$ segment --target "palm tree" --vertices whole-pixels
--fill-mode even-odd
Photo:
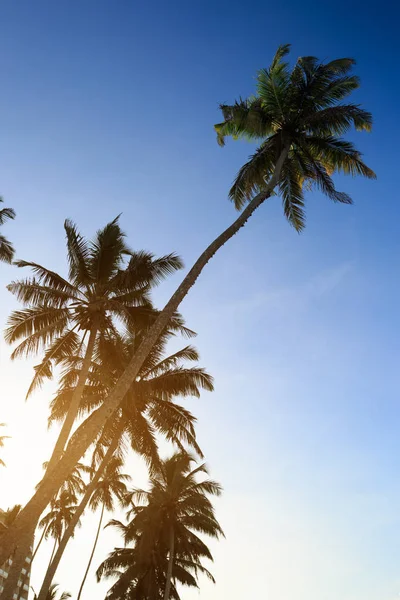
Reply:
[[[49,512],[43,517],[39,523],[39,526],[44,529],[45,533],[44,536],[46,540],[50,536],[54,538],[54,545],[50,561],[50,563],[56,550],[57,545],[60,541],[65,530],[72,518],[76,509],[76,497],[64,489],[51,503]]]
[[[79,495],[81,495],[85,492],[86,488],[86,484],[83,477],[84,474],[90,474],[92,468],[80,462],[75,465],[75,466],[61,486],[57,493],[60,493],[61,491],[65,491],[73,498],[77,501]],[[44,462],[43,466],[45,470],[48,468],[48,462]],[[35,486],[37,490],[41,484],[42,480]]]
[[[50,585],[69,540],[94,491],[103,471],[114,454],[126,439],[133,450],[145,458],[151,470],[160,466],[157,443],[155,435],[160,434],[180,448],[187,446],[202,456],[201,451],[197,443],[194,425],[196,420],[191,413],[173,401],[176,396],[199,396],[201,388],[213,390],[212,378],[202,369],[197,367],[187,368],[186,361],[196,362],[199,357],[195,348],[188,346],[170,356],[164,357],[165,347],[172,332],[167,332],[160,339],[142,369],[139,381],[135,381],[120,410],[119,418],[114,418],[104,431],[93,454],[94,474],[49,566],[42,587],[43,591]],[[105,400],[109,391],[139,344],[142,334],[135,335],[132,331],[129,335],[102,342],[96,352],[96,360],[91,369],[89,379],[82,396],[81,413],[85,414],[91,411],[95,405]],[[50,422],[63,419],[71,397],[73,384],[77,382],[76,361],[71,357],[71,366],[67,369],[58,394],[53,401]]]
[[[4,446],[4,440],[8,439],[10,437],[8,436],[0,436],[0,448],[3,448]],[[5,466],[5,465],[4,461],[0,458],[0,466]],[[4,427],[5,425],[5,423],[0,423],[0,427]]]
[[[86,570],[84,574],[78,594],[77,600],[80,600],[82,592],[94,555],[99,537],[103,520],[105,510],[112,512],[114,509],[116,499],[122,506],[126,504],[127,493],[126,482],[130,480],[130,476],[126,474],[121,473],[121,469],[123,465],[122,459],[114,455],[106,466],[103,474],[90,500],[90,506],[94,512],[101,506],[99,523],[93,547],[91,552]]]
[[[13,259],[15,251],[13,246],[9,240],[4,236],[0,234],[0,260],[7,263],[11,263]],[[13,220],[15,217],[15,211],[11,208],[4,208],[0,210],[0,227],[9,220]],[[3,198],[0,197],[0,203],[4,202]]]
[[[108,592],[107,599],[118,600],[128,596],[133,599],[180,599],[174,582],[197,587],[197,573],[204,573],[213,581],[212,575],[201,565],[201,558],[205,557],[212,560],[212,556],[207,546],[198,536],[198,532],[216,538],[224,534],[215,517],[213,506],[208,496],[221,494],[220,484],[208,479],[198,481],[198,474],[209,473],[204,464],[192,468],[193,460],[188,454],[179,452],[163,462],[160,469],[151,479],[150,491],[137,490],[131,495],[135,503],[132,510],[133,518],[126,527],[117,521],[110,522],[122,531],[125,544],[134,543],[134,548],[116,549],[98,569],[98,577],[118,577],[117,581]]]
[[[95,234],[94,240],[88,241],[78,232],[75,225],[68,220],[65,223],[69,269],[69,280],[38,264],[21,260],[16,262],[18,267],[30,267],[34,274],[32,278],[12,282],[7,288],[27,307],[11,314],[5,336],[9,343],[20,342],[12,353],[11,358],[36,354],[44,348],[44,356],[40,364],[35,367],[35,372],[27,397],[48,378],[53,376],[54,366],[61,364],[68,355],[79,353],[82,357],[82,366],[79,380],[48,468],[52,468],[61,456],[77,415],[82,390],[86,380],[96,341],[100,335],[116,331],[116,321],[121,320],[127,324],[148,322],[153,314],[149,296],[150,289],[161,281],[165,276],[182,267],[182,261],[174,254],[155,259],[152,254],[144,252],[132,252],[127,245],[117,218]]]
[[[59,496],[63,491],[64,493],[63,499],[70,501],[70,504],[76,504],[78,500],[78,496],[84,493],[87,487],[82,477],[84,473],[91,473],[91,468],[82,463],[78,463],[68,477],[63,483],[58,493]],[[42,519],[37,526],[43,530],[38,542],[33,552],[31,563],[33,562],[42,543],[43,539],[47,539],[49,535],[49,522],[50,518],[48,514],[44,520]],[[60,498],[57,499],[57,494],[54,499],[56,503],[60,501]],[[45,462],[43,466],[47,469],[47,463]],[[66,525],[69,525],[70,520],[67,520]],[[40,485],[40,481],[36,487],[37,489]],[[73,514],[75,516],[75,510]]]
[[[2,520],[0,524],[1,530],[0,528],[0,533],[9,528],[15,521],[15,520],[20,512],[22,507],[22,505],[17,504],[9,508],[2,512]]]
[[[53,476],[49,477],[28,503],[14,527],[0,543],[0,561],[7,556],[9,548],[15,548],[18,539],[21,557],[23,549],[27,544],[39,512],[43,510],[55,490],[91,444],[122,401],[149,353],[182,301],[194,285],[206,265],[221,247],[241,229],[260,205],[276,191],[282,195],[285,215],[297,229],[301,229],[303,222],[302,194],[309,184],[317,185],[331,198],[340,202],[350,202],[349,197],[335,190],[331,177],[336,172],[354,175],[360,174],[372,178],[376,175],[362,162],[360,153],[348,142],[340,137],[353,127],[369,131],[372,123],[371,115],[356,105],[342,103],[359,85],[359,79],[350,73],[355,60],[346,58],[323,64],[313,57],[300,57],[291,71],[284,59],[290,47],[282,46],[278,50],[269,68],[261,70],[258,80],[258,106],[251,98],[244,102],[240,101],[228,107],[222,105],[224,120],[216,128],[220,143],[228,135],[262,142],[258,151],[239,173],[230,195],[238,206],[248,200],[239,217],[204,250],[157,318],[106,402],[80,426]]]
[[[59,585],[57,584],[52,584],[45,598],[45,600],[57,600],[57,597]],[[67,600],[71,598],[71,594],[67,592],[63,592],[58,598],[58,600]],[[38,600],[38,598],[36,594],[35,593],[34,600]]]

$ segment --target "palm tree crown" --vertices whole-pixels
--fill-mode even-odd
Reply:
[[[359,86],[359,78],[350,73],[355,61],[349,58],[338,59],[325,64],[311,56],[299,58],[292,70],[283,59],[288,54],[290,46],[284,45],[279,48],[269,68],[259,70],[257,77],[256,94],[245,100],[241,99],[230,105],[221,105],[224,122],[215,125],[219,142],[222,146],[226,137],[241,138],[260,143],[256,151],[240,170],[230,191],[230,197],[238,210],[265,188],[274,171],[278,158],[285,149],[287,153],[279,178],[278,191],[283,201],[284,212],[289,221],[299,231],[305,225],[304,204],[304,191],[309,186],[315,185],[333,201],[349,204],[352,200],[346,193],[337,191],[331,176],[336,172],[375,178],[374,172],[362,161],[361,156],[352,143],[340,137],[353,126],[358,130],[370,131],[372,124],[371,114],[356,104],[341,102]]]
[[[42,363],[38,366],[29,393],[47,377],[52,377],[52,365],[61,363],[65,357],[82,349],[82,339],[77,332],[82,332],[85,342],[85,334],[95,328],[98,333],[115,332],[116,320],[131,324],[146,321],[151,316],[150,288],[160,282],[166,275],[183,266],[181,260],[173,254],[156,259],[151,253],[131,251],[125,242],[123,233],[116,219],[98,232],[94,240],[89,242],[80,235],[74,224],[67,220],[65,226],[69,266],[69,280],[65,279],[58,274],[38,264],[21,260],[15,263],[20,267],[31,267],[35,277],[13,282],[7,287],[27,308],[13,312],[9,319],[9,326],[6,332],[6,339],[9,343],[20,342],[13,352],[12,357],[35,354],[42,348],[46,350]]]
[[[160,338],[145,362],[138,377],[132,384],[112,422],[108,424],[102,435],[100,448],[109,446],[112,439],[120,430],[120,437],[124,436],[135,451],[142,455],[150,467],[159,465],[158,446],[155,434],[159,433],[182,449],[185,444],[202,457],[201,450],[196,441],[195,418],[186,408],[176,403],[175,398],[189,396],[199,397],[201,389],[213,391],[213,379],[202,367],[187,365],[199,360],[198,352],[193,346],[189,345],[170,355],[165,355],[167,343],[173,333],[167,330]],[[92,363],[86,386],[83,391],[80,409],[81,415],[88,414],[105,400],[137,349],[146,331],[128,331],[125,335],[109,336],[100,339],[95,351],[95,359]],[[66,364],[66,369],[58,392],[51,404],[50,422],[63,419],[68,409],[79,376],[80,366],[80,359],[71,357]]]
[[[42,518],[39,524],[40,527],[46,530],[45,536],[46,540],[50,536],[54,538],[57,543],[61,538],[65,529],[71,520],[76,509],[76,497],[64,489],[51,503],[49,512]]]
[[[1,529],[7,528],[11,526],[20,512],[22,507],[23,506],[18,504],[9,508],[4,511],[2,511],[1,518],[0,528],[0,532],[1,534]]]
[[[124,463],[121,457],[113,456],[108,463],[101,478],[96,487],[90,500],[90,505],[93,510],[97,510],[100,506],[104,506],[105,510],[112,512],[114,509],[116,499],[124,507],[127,501],[127,490],[126,483],[130,481],[130,476],[121,472]]]

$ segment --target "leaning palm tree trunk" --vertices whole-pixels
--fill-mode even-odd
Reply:
[[[105,505],[103,504],[102,506],[99,524],[98,527],[94,543],[92,550],[86,570],[83,579],[78,593],[77,600],[81,600],[80,599],[85,582],[94,556],[101,529],[103,517],[104,515]]]
[[[13,527],[1,536],[0,543],[0,563],[4,561],[14,549],[17,543],[23,551],[29,548],[29,537],[33,532],[40,515],[62,483],[76,464],[86,451],[100,430],[118,407],[138,373],[149,353],[182,301],[193,286],[204,268],[217,251],[241,229],[260,205],[272,195],[273,191],[279,180],[282,168],[289,151],[289,147],[284,147],[277,161],[275,170],[264,190],[257,194],[232,224],[210,244],[200,256],[164,308],[150,329],[145,339],[132,359],[129,365],[118,381],[113,391],[103,405],[92,413],[77,430],[71,439],[64,454],[58,463],[57,468],[46,474],[40,487],[18,516]],[[1,598],[6,598],[3,591]]]
[[[119,439],[119,435],[116,435],[113,440],[95,474],[86,488],[85,493],[83,497],[63,535],[53,559],[49,565],[42,584],[37,600],[46,600],[47,596],[49,590],[66,547],[69,541],[73,535],[76,527],[83,513],[86,508],[100,478],[113,455],[118,444]]]
[[[56,537],[55,540],[51,556],[50,560],[50,564],[51,563],[55,554],[55,553],[57,546],[58,539]]]
[[[165,589],[164,596],[164,600],[169,600],[172,580],[173,567],[174,563],[175,543],[175,539],[174,530],[172,526],[171,527],[170,535],[169,554],[167,572]]]
[[[32,555],[31,561],[30,564],[32,567],[32,564],[44,538],[48,527],[44,527],[40,538]],[[23,589],[25,584],[27,584],[28,579],[29,575],[29,571],[28,570],[22,581],[22,583],[18,597],[18,600],[20,600],[20,594],[23,593]]]
[[[32,555],[31,562],[32,563],[38,551],[45,536],[47,531],[47,527],[44,527],[40,538]]]
[[[90,331],[88,343],[84,359],[82,365],[77,384],[74,390],[69,408],[60,432],[51,457],[48,464],[47,471],[50,472],[57,464],[64,451],[66,445],[72,428],[78,413],[80,403],[82,395],[91,364],[95,343],[97,332],[97,327],[93,326]]]

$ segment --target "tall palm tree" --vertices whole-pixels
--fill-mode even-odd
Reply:
[[[197,573],[204,573],[213,580],[212,575],[202,566],[201,559],[205,557],[212,560],[212,556],[207,546],[198,536],[198,532],[216,538],[224,534],[216,518],[212,504],[208,496],[220,495],[221,491],[220,485],[209,479],[198,480],[199,474],[208,472],[204,464],[193,468],[193,459],[185,453],[180,452],[163,462],[158,472],[152,477],[149,491],[135,490],[132,495],[134,502],[132,520],[125,526],[117,521],[112,521],[123,533],[125,544],[134,543],[134,548],[116,549],[99,568],[98,577],[118,577],[117,581],[108,592],[107,599],[118,600],[129,596],[133,599],[159,600],[180,599],[174,582],[197,587]]]
[[[4,235],[0,234],[0,260],[7,263],[11,263],[14,257],[15,251],[13,246],[11,243]],[[0,210],[0,227],[9,220],[13,220],[15,217],[15,211],[11,208],[4,208]],[[3,198],[0,197],[0,203],[4,202]]]
[[[3,448],[4,446],[4,441],[10,437],[5,435],[1,436],[0,434],[0,448]],[[0,458],[0,466],[5,466],[5,465],[4,461]],[[0,427],[4,427],[5,425],[5,423],[0,423]]]
[[[116,321],[132,324],[148,322],[153,314],[149,296],[150,289],[161,281],[165,276],[182,267],[182,262],[174,253],[157,259],[150,253],[130,251],[117,218],[98,232],[92,241],[85,240],[69,220],[65,222],[69,268],[68,280],[56,273],[38,264],[21,260],[15,263],[20,267],[29,267],[34,273],[33,277],[13,282],[7,287],[26,307],[11,314],[5,336],[9,343],[19,342],[10,358],[32,355],[44,349],[44,355],[40,364],[35,367],[35,373],[27,397],[46,379],[53,376],[54,366],[61,364],[68,355],[79,353],[83,357],[80,378],[49,465],[50,470],[56,464],[64,449],[76,417],[82,390],[86,380],[96,341],[100,335],[116,331]]]
[[[84,575],[78,593],[77,600],[80,600],[84,585],[91,566],[98,541],[102,525],[105,510],[112,512],[115,506],[115,500],[118,500],[119,504],[123,506],[127,503],[127,491],[126,482],[130,480],[130,476],[120,472],[123,465],[122,459],[114,455],[106,466],[103,474],[95,489],[90,501],[90,506],[94,512],[101,506],[99,522],[94,543]]]
[[[39,526],[45,530],[44,536],[46,540],[50,536],[54,538],[54,545],[50,561],[50,563],[56,550],[57,545],[60,541],[65,530],[72,518],[76,509],[76,497],[64,489],[51,503],[49,512],[43,517],[39,523]]]
[[[331,176],[337,172],[354,175],[360,174],[372,178],[376,175],[362,162],[360,153],[348,142],[341,137],[353,127],[369,131],[372,123],[371,115],[356,105],[343,102],[350,93],[359,87],[359,79],[350,73],[355,60],[346,58],[323,64],[314,57],[301,57],[290,70],[285,58],[290,47],[282,46],[278,50],[269,68],[261,70],[258,83],[259,108],[251,99],[231,105],[231,109],[223,105],[223,122],[216,126],[220,142],[228,135],[262,142],[258,151],[239,173],[231,194],[238,206],[248,200],[239,217],[204,250],[161,312],[105,403],[81,425],[58,466],[57,472],[50,476],[22,511],[16,525],[0,543],[0,562],[19,541],[20,562],[38,516],[62,481],[91,444],[122,401],[131,384],[135,380],[144,361],[176,310],[215,253],[241,229],[260,205],[276,192],[282,195],[285,215],[297,229],[301,229],[303,222],[302,194],[307,185],[317,185],[333,200],[349,202],[349,197],[334,190]],[[253,122],[259,122],[258,132]]]
[[[55,583],[51,585],[49,589],[45,598],[45,600],[63,600],[67,600],[71,598],[71,594],[68,592],[62,592],[58,598],[57,597],[59,585]],[[36,594],[35,593],[34,600],[38,600],[38,598]]]
[[[197,443],[194,425],[196,420],[192,414],[174,401],[177,396],[199,396],[201,388],[213,390],[212,378],[202,369],[197,367],[187,368],[186,363],[195,362],[199,358],[196,349],[189,346],[169,356],[164,357],[167,341],[173,332],[167,332],[162,336],[143,367],[138,381],[134,383],[119,413],[105,429],[94,452],[94,474],[72,519],[64,534],[45,576],[42,587],[44,591],[51,584],[67,544],[96,487],[104,469],[120,445],[127,441],[133,450],[145,458],[151,470],[160,466],[156,436],[160,434],[180,448],[186,446],[201,456],[201,451]],[[85,414],[93,410],[93,406],[105,400],[109,391],[140,341],[142,333],[135,336],[132,331],[129,335],[113,339],[101,344],[96,352],[96,360],[91,369],[89,379],[82,396],[81,413]],[[72,391],[71,387],[77,380],[76,361],[71,357],[71,365],[61,382],[60,391],[53,401],[50,422],[63,419]]]

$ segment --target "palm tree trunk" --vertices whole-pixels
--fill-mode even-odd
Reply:
[[[57,546],[57,543],[58,541],[56,537],[55,540],[52,552],[49,563],[51,563],[53,559]]]
[[[96,338],[98,330],[97,326],[93,326],[90,331],[88,342],[84,359],[82,365],[77,384],[74,390],[69,408],[65,418],[51,457],[48,464],[47,471],[50,472],[57,464],[64,451],[66,445],[71,431],[78,413],[82,395],[89,371],[92,359]]]
[[[35,549],[32,555],[31,562],[32,563],[38,551],[45,536],[47,529],[47,527],[45,527],[44,526],[43,531]]]
[[[70,522],[66,529],[58,547],[57,551],[53,559],[49,565],[42,584],[37,600],[46,600],[48,592],[68,542],[73,535],[76,527],[85,509],[86,508],[100,478],[114,453],[119,441],[119,433],[114,438],[95,474],[86,488],[85,493]]]
[[[219,249],[241,229],[256,210],[272,193],[279,180],[282,167],[288,154],[289,148],[285,147],[278,159],[274,173],[263,191],[256,195],[233,223],[209,245],[196,262],[166,305],[156,320],[126,369],[118,381],[113,391],[101,407],[95,410],[82,424],[73,435],[64,454],[58,463],[57,468],[47,472],[39,488],[16,519],[14,525],[0,537],[0,564],[4,561],[17,544],[29,544],[28,534],[34,531],[40,515],[76,464],[86,451],[108,419],[112,416],[126,394],[153,346],[186,295],[194,284],[206,265]]]
[[[169,600],[172,581],[172,577],[174,561],[175,545],[175,538],[173,526],[171,524],[170,533],[169,554],[167,572],[165,589],[164,596],[164,600]]]
[[[101,512],[100,519],[96,535],[92,551],[89,560],[83,579],[78,593],[77,600],[81,600],[80,599],[85,582],[94,556],[101,529],[102,522],[104,513],[105,506],[103,503]]]

